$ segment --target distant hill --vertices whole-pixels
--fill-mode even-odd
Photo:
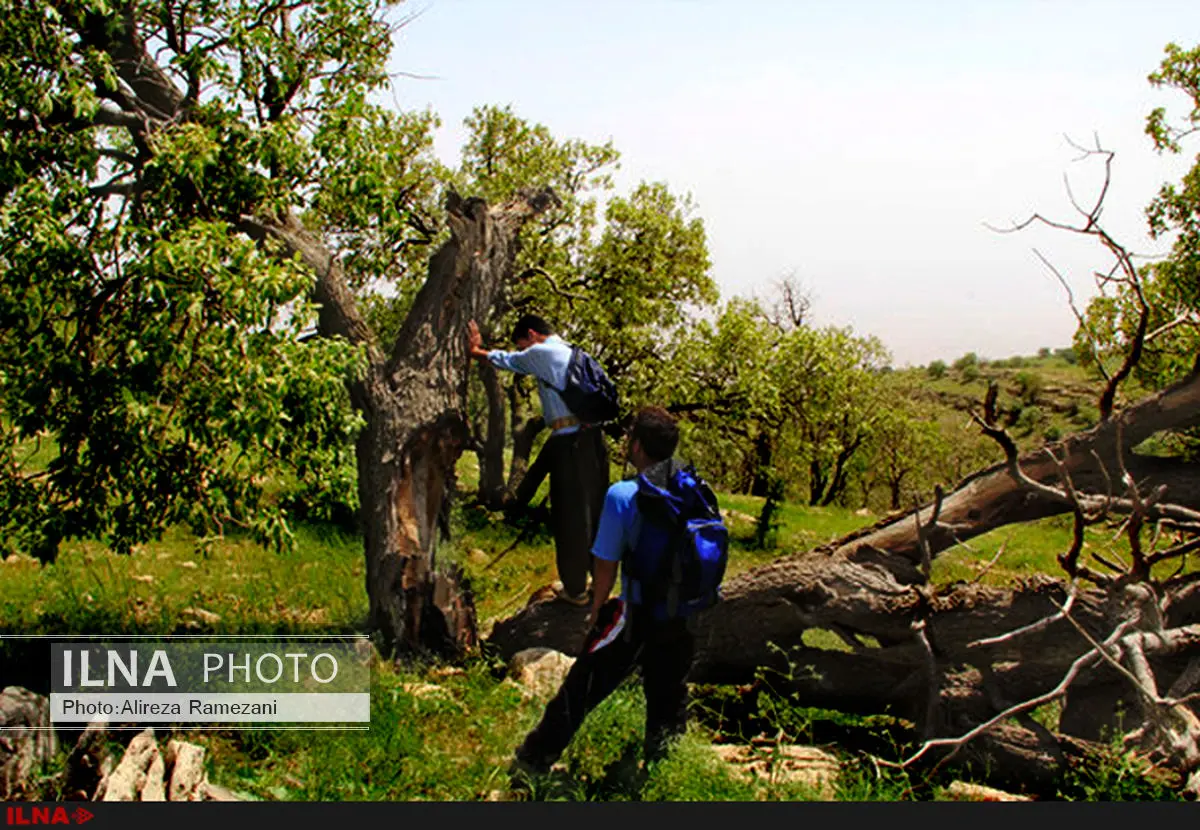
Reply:
[[[1018,356],[990,361],[968,354],[950,364],[940,361],[902,371],[913,381],[913,389],[925,400],[962,413],[981,410],[990,382],[998,383],[998,406],[1004,424],[1023,450],[1094,426],[1099,420],[1098,401],[1106,383],[1096,371],[1079,367],[1070,348],[1053,351],[1045,350],[1037,356]],[[1148,392],[1127,380],[1118,396],[1118,406],[1141,397]]]

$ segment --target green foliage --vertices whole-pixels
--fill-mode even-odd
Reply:
[[[640,794],[642,801],[753,801],[759,796],[754,784],[733,775],[728,764],[724,763],[712,751],[710,744],[694,733],[689,733],[676,746],[668,757],[654,765]]]
[[[132,7],[130,16],[109,16],[95,4],[12,5],[0,17],[0,116],[0,396],[0,526],[6,549],[52,558],[62,540],[99,537],[125,552],[183,521],[203,531],[239,526],[282,549],[290,544],[289,506],[319,517],[355,510],[350,449],[361,420],[351,411],[344,382],[361,369],[362,356],[339,341],[309,339],[317,311],[308,301],[313,276],[293,262],[281,262],[246,236],[245,216],[302,215],[340,257],[351,284],[365,294],[412,295],[419,248],[433,240],[422,221],[433,193],[432,114],[390,114],[367,100],[385,81],[392,34],[385,7],[369,2],[263,8],[225,0],[194,8]],[[125,43],[155,43],[163,75],[135,90],[158,107],[145,122],[118,112],[126,101],[113,60]],[[34,472],[21,464],[35,442],[53,446],[57,454]],[[282,483],[291,490],[281,502],[268,488]]]
[[[1060,798],[1070,801],[1175,801],[1184,800],[1179,790],[1177,777],[1156,768],[1143,758],[1123,748],[1119,739],[1114,739],[1109,745],[1090,753],[1085,761],[1073,763],[1064,776],[1058,794]]]
[[[1073,416],[1073,420],[1082,428],[1090,428],[1099,422],[1100,416],[1099,410],[1096,406],[1088,404],[1079,405],[1076,412]]]
[[[928,364],[926,371],[929,377],[936,380],[943,378],[946,374],[948,368],[945,362],[941,360],[935,360]]]
[[[532,311],[546,318],[564,338],[587,349],[601,362],[618,389],[624,411],[648,403],[662,403],[661,388],[672,369],[669,350],[676,333],[690,325],[693,315],[716,302],[719,293],[711,277],[705,229],[689,196],[673,193],[665,183],[639,183],[629,194],[612,194],[612,173],[620,157],[611,142],[601,145],[557,138],[544,126],[519,117],[510,107],[480,107],[465,122],[468,132],[459,167],[449,182],[466,193],[496,200],[521,187],[551,186],[564,203],[525,232],[512,281],[502,304],[490,320],[480,321],[486,341],[505,349],[512,324],[519,314]],[[533,411],[532,385],[508,374],[501,377],[509,392],[506,403],[485,397],[482,384],[473,382],[471,406],[477,435],[483,437],[488,410],[502,405],[510,410],[508,422],[519,423]],[[608,196],[602,217],[598,208],[600,195]],[[488,464],[503,464],[498,457],[483,460]]]
[[[1071,365],[1076,365],[1079,361],[1078,355],[1074,347],[1067,347],[1054,350],[1053,356],[1062,360]]]
[[[1027,435],[1035,431],[1044,423],[1045,415],[1044,411],[1039,407],[1035,405],[1029,405],[1021,408],[1015,422],[1015,427],[1019,433]]]
[[[953,369],[961,372],[971,367],[978,369],[980,364],[979,358],[975,352],[968,352],[953,362]]]
[[[735,298],[724,304],[714,321],[702,320],[678,339],[669,354],[678,355],[676,365],[684,368],[667,376],[659,395],[690,414],[687,450],[696,462],[732,489],[747,489],[764,495],[771,473],[808,488],[812,504],[831,504],[846,492],[854,455],[863,452],[878,414],[874,396],[888,355],[878,339],[856,336],[851,329],[784,325],[773,319],[759,301]]]
[[[1141,268],[1141,292],[1149,311],[1146,331],[1158,333],[1147,345],[1134,376],[1149,387],[1159,388],[1177,380],[1193,368],[1200,345],[1200,329],[1193,323],[1200,308],[1200,163],[1193,164],[1178,183],[1164,183],[1146,211],[1151,237],[1171,240],[1171,254],[1162,261]],[[1173,124],[1165,107],[1156,108],[1147,117],[1145,131],[1160,152],[1183,153],[1185,140],[1194,132],[1200,116],[1200,47],[1185,49],[1171,42],[1158,68],[1147,78],[1153,86],[1181,91],[1187,102],[1180,122]],[[1076,351],[1087,365],[1116,363],[1125,356],[1136,333],[1142,304],[1131,286],[1121,285],[1093,299],[1075,338]]]
[[[1014,379],[1017,387],[1019,397],[1024,404],[1031,405],[1038,402],[1040,394],[1044,386],[1044,381],[1039,374],[1031,370],[1026,370],[1018,373]]]

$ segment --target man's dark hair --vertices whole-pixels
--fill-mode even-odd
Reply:
[[[679,432],[675,418],[664,408],[656,406],[648,406],[641,409],[636,415],[630,430],[631,438],[639,442],[644,452],[654,461],[662,461],[673,455],[678,444]]]
[[[554,333],[549,324],[542,317],[532,314],[525,314],[520,317],[515,324],[512,333],[512,338],[513,342],[528,335],[530,331],[548,336]]]

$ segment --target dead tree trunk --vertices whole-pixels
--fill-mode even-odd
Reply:
[[[351,398],[367,422],[357,442],[358,487],[362,512],[371,628],[380,634],[384,650],[405,653],[428,650],[455,655],[476,645],[473,601],[460,592],[459,576],[454,568],[437,569],[436,555],[439,521],[454,483],[454,466],[469,437],[465,412],[468,359],[465,348],[466,322],[489,314],[505,279],[511,275],[519,230],[527,219],[549,207],[557,199],[550,191],[524,193],[505,204],[491,209],[480,199],[463,200],[453,193],[446,204],[451,237],[431,259],[427,277],[388,355],[377,347],[342,279],[340,267],[322,245],[296,224],[268,224],[247,218],[244,225],[251,233],[280,240],[288,252],[299,254],[318,274],[316,293],[322,308],[318,327],[324,336],[341,336],[367,349],[369,365],[364,378],[351,382]]]

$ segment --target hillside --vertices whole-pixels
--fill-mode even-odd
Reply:
[[[1105,385],[1104,380],[1093,370],[1081,367],[1068,350],[1034,356],[1016,356],[1002,360],[984,361],[967,354],[950,365],[938,360],[926,366],[903,370],[900,375],[906,377],[924,400],[966,415],[973,411],[980,412],[990,383],[995,382],[999,387],[998,406],[1003,422],[1023,450],[1094,426],[1100,417],[1097,403]],[[1144,396],[1148,391],[1128,379],[1118,392],[1117,406]]]

